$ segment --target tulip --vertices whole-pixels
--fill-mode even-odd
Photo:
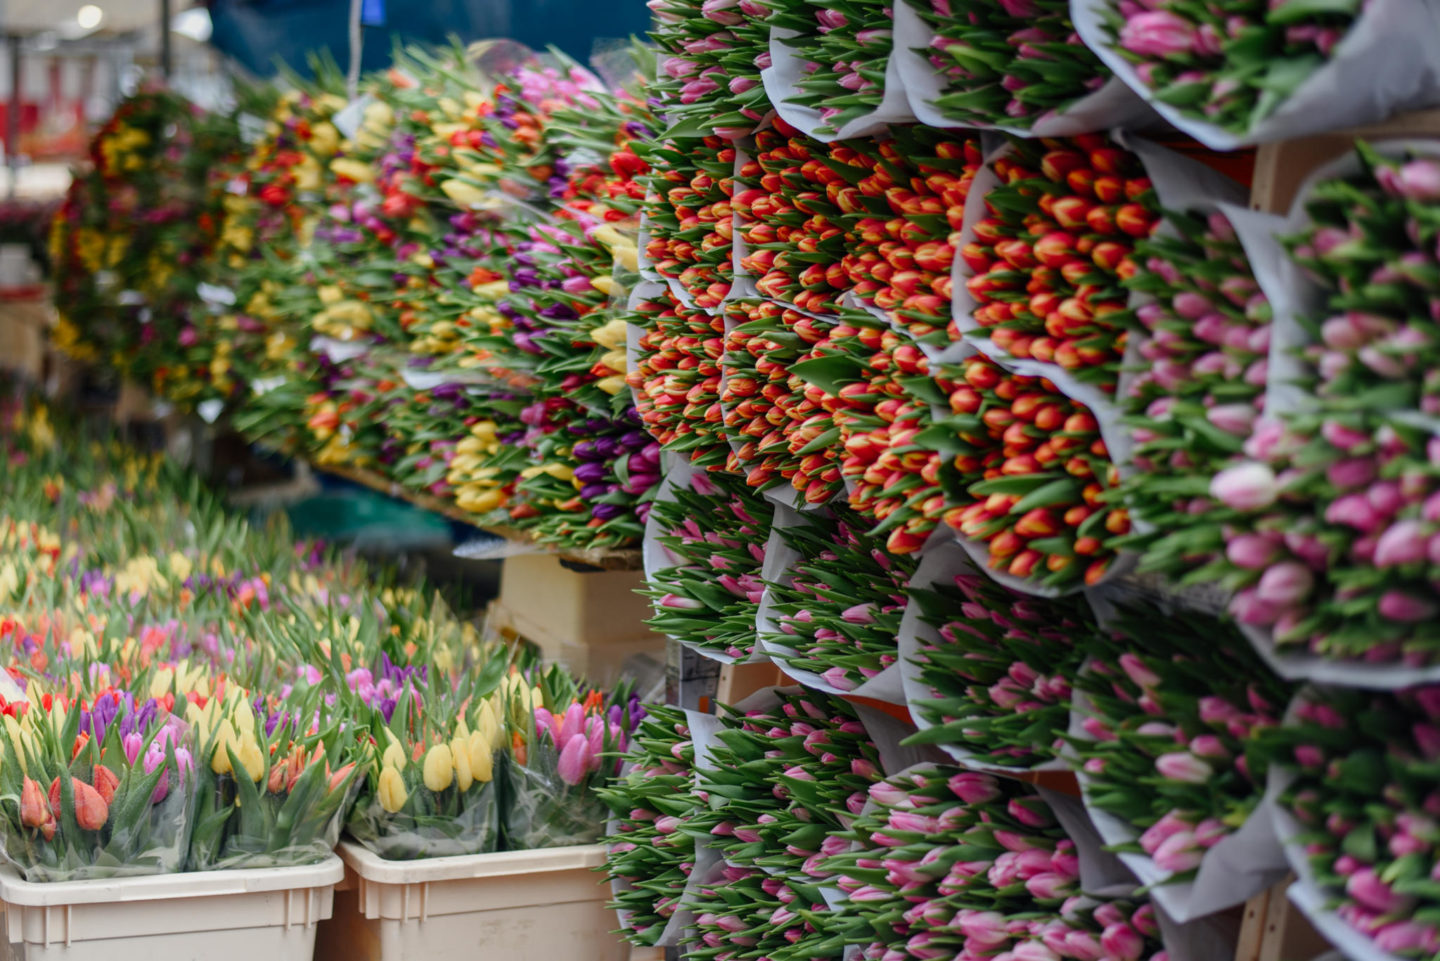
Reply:
[[[1315,579],[1308,567],[1296,561],[1288,561],[1268,567],[1262,575],[1255,592],[1261,601],[1283,608],[1293,606],[1306,598],[1314,588]]]
[[[1171,752],[1160,756],[1155,762],[1156,770],[1164,777],[1181,782],[1199,784],[1209,781],[1213,774],[1213,768],[1204,761],[1187,752]]]
[[[1253,462],[1247,462],[1225,469],[1215,476],[1210,485],[1210,495],[1239,511],[1255,511],[1264,509],[1274,503],[1279,493],[1279,488],[1273,471],[1265,465]]]
[[[427,788],[434,792],[441,792],[449,788],[454,779],[454,762],[450,747],[446,744],[439,744],[429,749],[423,759],[423,780]]]
[[[377,786],[377,795],[383,810],[394,815],[403,809],[408,797],[403,778],[396,768],[387,765],[381,768]]]
[[[76,778],[72,778],[72,788],[74,800],[74,814],[77,824],[84,830],[97,831],[104,827],[109,815],[108,805],[94,787]]]
[[[1120,34],[1120,44],[1130,51],[1143,56],[1163,57],[1188,52],[1195,39],[1194,25],[1182,17],[1166,11],[1146,11],[1128,19]]]

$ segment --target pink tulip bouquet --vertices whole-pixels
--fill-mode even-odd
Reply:
[[[907,738],[906,744],[934,744],[962,751],[984,763],[1025,769],[1054,759],[1063,742],[1057,735],[1068,726],[1073,682],[1097,629],[1090,606],[1083,598],[1065,597],[1050,599],[1023,596],[978,573],[963,573],[929,588],[912,586],[908,593],[932,639],[917,642],[916,675],[922,691],[910,691],[907,701],[912,713],[924,721],[925,729]]]
[[[656,501],[649,522],[658,535],[658,543],[675,563],[654,572],[648,579],[648,591],[656,613],[647,623],[656,630],[683,643],[730,658],[748,659],[754,648],[756,615],[765,585],[759,576],[774,509],[769,501],[748,488],[743,481],[725,474],[692,473],[687,485],[675,488],[673,498]]]
[[[793,32],[793,37],[782,41],[801,61],[801,76],[797,83],[798,90],[787,101],[817,110],[821,121],[817,133],[834,133],[851,121],[877,109],[884,95],[885,77],[893,44],[893,8],[876,0],[831,0],[822,4],[801,0],[772,0],[771,26]]]
[[[844,923],[844,916],[832,909],[817,886],[786,875],[769,874],[752,867],[721,865],[688,903],[695,916],[695,937],[685,951],[685,957],[705,961],[842,961],[845,941],[836,931],[836,925]]]
[[[846,930],[853,943],[865,945],[864,958],[1029,958],[1124,961],[1165,959],[1155,914],[1149,903],[1094,899],[1080,894],[1079,855],[1047,804],[1028,785],[961,768],[922,765],[873,785],[868,792],[874,805],[844,836],[856,842],[856,849],[830,857],[828,864],[849,897],[845,912],[866,922]]]
[[[625,750],[630,733],[644,712],[623,685],[608,697],[598,690],[583,691],[558,665],[538,678],[543,705],[528,691],[510,701],[513,749],[505,758],[501,818],[502,835],[507,850],[517,850],[594,843],[603,832],[607,809],[595,789],[609,784],[618,773],[620,754]]]
[[[1389,156],[1363,143],[1356,145],[1360,170],[1316,184],[1305,201],[1310,223],[1287,243],[1295,260],[1321,292],[1322,312],[1302,319],[1311,340],[1302,353],[1311,366],[1308,384],[1330,407],[1358,411],[1382,409],[1417,411],[1440,418],[1440,369],[1435,362],[1440,346],[1440,266],[1435,247],[1440,231],[1434,214],[1440,199],[1440,158],[1413,155]]]
[[[773,654],[787,666],[815,674],[837,691],[853,690],[898,662],[897,633],[905,605],[905,588],[916,567],[914,556],[897,557],[885,552],[882,540],[864,533],[865,519],[848,511],[837,511],[832,519],[802,514],[794,526],[776,528],[778,536],[797,557],[793,565],[781,579],[768,585],[773,629],[761,634],[766,642],[789,650]]]
[[[1229,609],[1244,626],[1268,631],[1277,647],[1337,660],[1424,665],[1437,661],[1433,569],[1440,556],[1440,441],[1423,430],[1395,423],[1369,421],[1356,414],[1317,414],[1261,423],[1245,446],[1250,458],[1219,472],[1210,483],[1210,496],[1233,511],[1223,529],[1226,553],[1197,572],[1196,577],[1216,577],[1234,593]]]
[[[725,727],[716,733],[708,761],[699,768],[696,790],[714,806],[721,798],[725,803],[708,815],[712,835],[728,863],[738,867],[755,867],[812,883],[828,876],[823,857],[845,847],[835,836],[863,806],[866,788],[879,778],[879,754],[851,704],[820,692],[778,690],[773,707],[751,709],[726,719]]]
[[[949,0],[906,0],[934,33],[925,54],[932,69],[942,78],[940,91],[931,106],[956,126],[1029,128],[1037,122],[1062,113],[1070,105],[1105,86],[1110,74],[1076,34],[1069,20],[1069,4],[1061,0],[1009,0],[970,7],[957,14]]]
[[[648,0],[657,20],[652,35],[665,54],[660,59],[656,90],[662,102],[661,108],[676,130],[682,126],[692,134],[713,132],[730,140],[744,134],[761,121],[770,108],[760,77],[760,70],[769,66],[767,6],[759,0]]]
[[[1325,65],[1359,13],[1361,4],[1318,5],[1297,0],[1235,9],[1167,0],[1158,3],[1129,0],[1112,1],[1102,8],[1110,46],[1135,66],[1138,77],[1157,102],[1169,105],[1185,116],[1202,120],[1235,134],[1246,134],[1275,112],[1298,87]]]
[[[1296,703],[1285,725],[1268,736],[1273,748],[1272,764],[1284,787],[1279,801],[1295,833],[1287,839],[1287,850],[1303,880],[1319,889],[1324,906],[1346,925],[1368,938],[1375,949],[1393,957],[1428,959],[1440,952],[1440,918],[1437,914],[1436,845],[1440,840],[1440,797],[1434,772],[1440,759],[1440,688],[1432,685],[1389,694],[1334,688],[1308,689]]]
[[[612,786],[595,792],[612,809],[611,829],[607,841],[607,869],[611,883],[617,885],[613,904],[621,914],[624,937],[638,947],[658,944],[676,913],[696,861],[696,833],[688,828],[700,803],[693,786],[694,745],[685,712],[665,705],[645,705],[646,716],[640,721],[623,759],[625,770]]]
[[[1076,682],[1083,735],[1072,738],[1073,760],[1083,774],[1088,805],[1126,821],[1139,836],[1121,849],[1149,855],[1156,867],[1177,881],[1192,880],[1207,851],[1244,825],[1264,795],[1265,758],[1256,745],[1279,721],[1293,688],[1274,675],[1235,628],[1193,611],[1181,618],[1138,605],[1122,607],[1101,632],[1087,641],[1088,665]]]
[[[183,870],[191,828],[195,769],[188,727],[153,698],[137,705],[133,697],[110,690],[89,704],[46,694],[40,703],[3,705],[3,732],[0,736],[0,788],[5,796],[0,808],[0,839],[4,856],[30,881],[65,881],[166,873]]]
[[[1136,243],[1137,272],[1126,280],[1126,287],[1150,299],[1135,311],[1138,327],[1133,331],[1144,366],[1135,375],[1122,402],[1133,442],[1133,472],[1121,482],[1122,496],[1142,532],[1130,534],[1119,543],[1142,550],[1141,568],[1178,576],[1214,557],[1224,547],[1214,512],[1225,509],[1208,498],[1210,476],[1240,454],[1264,403],[1272,308],[1256,282],[1245,253],[1227,216],[1218,210],[1205,214],[1199,211],[1169,211],[1165,216],[1174,233],[1159,233]]]

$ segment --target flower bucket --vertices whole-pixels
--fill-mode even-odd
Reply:
[[[346,883],[337,894],[334,914],[321,928],[315,956],[322,961],[405,961],[419,957],[431,961],[553,961],[558,958],[584,958],[588,961],[624,961],[629,949],[614,932],[617,916],[607,907],[609,889],[595,869],[604,863],[604,847],[592,845],[389,862],[355,843],[343,841],[337,850],[346,867]]]
[[[0,899],[3,903],[6,938],[3,957],[40,961],[144,961],[165,957],[202,957],[210,961],[306,961],[313,955],[318,922],[330,916],[334,887],[344,876],[344,865],[333,854],[318,864],[294,867],[183,873],[104,880],[40,883],[23,881],[11,865],[0,866]]]

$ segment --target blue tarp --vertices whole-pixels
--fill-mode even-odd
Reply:
[[[388,65],[394,39],[442,44],[454,35],[464,42],[495,38],[511,38],[539,51],[553,44],[584,64],[598,42],[645,34],[651,18],[643,0],[363,0],[363,66],[367,71]],[[308,52],[327,49],[342,67],[348,63],[348,26],[350,0],[211,0],[212,44],[261,76],[274,73],[276,57],[303,74]]]

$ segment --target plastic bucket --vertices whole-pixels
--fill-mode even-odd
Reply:
[[[321,925],[316,957],[324,961],[569,961],[624,961],[629,947],[614,933],[617,923],[614,913],[606,907],[610,892],[595,869],[604,862],[604,846],[593,845],[405,861],[386,861],[356,843],[342,842],[337,850],[348,868],[345,883],[337,890],[333,917]]]
[[[319,864],[294,867],[185,873],[104,880],[40,883],[24,881],[11,865],[0,866],[0,898],[4,907],[6,937],[0,947],[6,958],[27,961],[200,961],[306,961],[312,957],[318,923],[331,915],[334,886],[344,878],[344,864],[333,854]]]

